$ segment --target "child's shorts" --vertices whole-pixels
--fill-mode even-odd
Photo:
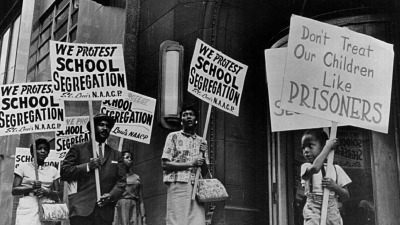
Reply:
[[[304,221],[304,225],[319,225],[320,223],[322,203],[323,195],[307,194],[307,201],[304,207],[303,212]],[[343,224],[342,219],[339,212],[337,199],[334,195],[329,198],[327,210],[327,220],[326,225],[341,225]]]

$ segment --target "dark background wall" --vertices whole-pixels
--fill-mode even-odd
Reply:
[[[154,98],[158,97],[158,71],[159,45],[166,40],[178,41],[184,48],[184,99],[186,103],[197,102],[202,114],[197,133],[202,134],[207,106],[187,92],[188,71],[197,37],[235,59],[249,66],[244,87],[239,117],[228,114],[218,109],[213,110],[209,133],[209,144],[213,165],[214,176],[221,180],[225,184],[230,195],[229,200],[217,204],[212,224],[259,224],[263,221],[267,221],[267,195],[266,156],[267,150],[264,129],[267,125],[266,114],[266,96],[263,57],[263,47],[261,43],[266,42],[265,31],[259,27],[265,19],[264,2],[260,1],[166,1],[147,0],[141,1],[138,55],[138,67],[134,91]],[[166,186],[162,181],[161,156],[166,136],[170,132],[159,127],[154,127],[150,145],[140,144],[134,144],[135,162],[135,171],[141,176],[145,186],[144,193],[149,224],[164,224],[166,212]]]

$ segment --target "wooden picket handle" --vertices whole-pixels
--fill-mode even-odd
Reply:
[[[123,137],[120,137],[120,139],[118,147],[119,152],[122,152],[122,150],[124,139]]]
[[[92,144],[93,158],[95,158],[97,154],[96,149],[95,132],[93,116],[93,110],[92,101],[90,100],[88,101],[89,105],[89,116],[91,136]],[[100,183],[99,170],[97,167],[95,170],[95,178],[96,188],[97,200],[100,200],[101,194]]]
[[[35,177],[36,181],[39,181],[38,170],[37,156],[36,147],[36,141],[33,133],[32,135],[32,141],[33,151],[34,163],[35,173]]]
[[[210,105],[209,103],[206,119],[203,134],[203,139],[206,139],[208,128],[210,118],[212,107],[211,103]],[[195,200],[197,189],[199,177],[200,177],[201,169],[202,168],[198,167],[196,173],[194,186],[192,194],[192,200]]]
[[[36,181],[39,181],[38,170],[37,156],[36,145],[36,141],[33,133],[32,135],[32,142],[34,162],[35,178]],[[43,214],[42,208],[42,204],[39,197],[37,196],[38,203],[38,207],[39,217]]]
[[[326,225],[327,217],[327,210],[329,199],[329,194],[330,192],[328,188],[323,188],[323,197],[321,213],[321,218],[320,225]],[[328,175],[333,169],[334,150],[330,151],[327,157],[327,167],[326,174]],[[336,138],[337,130],[337,124],[339,123],[332,121],[332,124],[329,138],[330,140]]]

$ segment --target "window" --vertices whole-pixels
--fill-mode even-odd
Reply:
[[[19,15],[11,24],[11,26],[7,29],[5,33],[0,36],[0,44],[1,42],[0,49],[0,84],[4,84],[4,83],[8,84],[13,82],[15,72],[16,62],[17,50],[19,37],[20,17]]]
[[[53,6],[53,9],[47,13],[43,15],[40,21],[41,22],[39,30],[38,43],[37,59],[35,67],[37,75],[42,73],[50,75],[49,45],[49,40],[54,40],[64,42],[68,42],[72,43],[76,41],[77,25],[79,4],[79,0],[62,0]]]

